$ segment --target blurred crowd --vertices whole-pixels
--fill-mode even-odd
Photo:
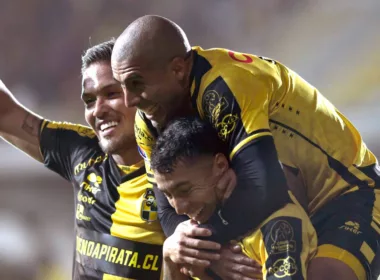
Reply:
[[[30,109],[50,119],[84,123],[82,103],[80,99],[81,82],[80,71],[80,57],[84,50],[90,46],[118,35],[136,17],[146,14],[158,14],[169,18],[180,24],[188,35],[192,45],[200,45],[204,47],[222,47],[274,58],[290,67],[315,86],[352,120],[362,133],[371,150],[380,158],[379,121],[374,115],[380,113],[380,70],[380,34],[378,30],[380,23],[380,0],[316,0],[312,1],[280,0],[157,0],[56,0],[52,1],[36,0],[2,0],[0,12],[0,77],[10,88],[21,102]],[[0,140],[0,152],[2,156],[0,163],[0,280],[36,279],[70,279],[74,236],[73,229],[74,209],[70,185]]]

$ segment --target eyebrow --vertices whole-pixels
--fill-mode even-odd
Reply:
[[[140,74],[136,73],[133,73],[129,75],[125,78],[124,83],[125,83],[130,80],[135,79],[142,79],[142,76]]]
[[[104,91],[109,89],[115,86],[117,86],[120,84],[116,81],[116,79],[114,83],[110,83],[103,86],[98,90],[96,91],[99,92]],[[82,97],[89,95],[93,95],[94,93],[90,91],[91,92],[86,92],[83,88],[81,95],[82,100],[84,98]]]
[[[183,181],[179,182],[173,186],[172,186],[171,190],[172,188],[173,192],[178,192],[184,189],[189,188],[188,182],[186,181]]]

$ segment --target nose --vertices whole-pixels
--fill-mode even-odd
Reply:
[[[124,87],[123,86],[124,100],[125,106],[129,108],[132,107],[134,107],[138,105],[140,101],[140,95],[137,94],[129,91]]]
[[[102,117],[106,111],[106,107],[103,100],[100,98],[99,97],[96,101],[95,106],[93,112],[93,116],[97,118],[102,118]]]
[[[184,214],[188,213],[190,203],[184,198],[184,199],[177,198],[173,198],[172,201],[173,206],[175,209],[178,215],[186,215]]]

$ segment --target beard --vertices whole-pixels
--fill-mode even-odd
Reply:
[[[104,138],[100,139],[99,144],[104,153],[109,154],[119,154],[134,147],[136,148],[136,143],[135,136],[133,135],[121,135],[117,137],[113,137],[109,139],[108,138]]]

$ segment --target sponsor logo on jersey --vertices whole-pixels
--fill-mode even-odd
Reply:
[[[143,197],[143,200],[141,206],[141,216],[142,220],[149,222],[153,222],[157,220],[157,205],[153,189],[149,188],[147,188],[145,193]]]
[[[108,154],[103,155],[105,156],[99,156],[95,158],[90,158],[88,161],[80,163],[74,167],[74,174],[76,175],[82,171],[95,164],[103,162],[108,158]]]
[[[297,273],[298,269],[295,259],[289,256],[286,258],[282,258],[277,260],[268,270],[268,274],[272,274],[273,275],[277,278],[284,278],[288,276],[292,276]]]
[[[136,137],[138,142],[143,142],[141,143],[147,144],[152,143],[153,145],[154,138],[146,131],[142,128],[135,124],[134,129]],[[149,143],[146,143],[147,142]]]
[[[86,180],[81,183],[80,185],[80,189],[77,196],[78,201],[83,203],[87,203],[92,205],[96,202],[96,198],[95,198],[98,192],[101,192],[100,184],[101,184],[103,180],[100,176],[96,175],[96,173],[92,172],[87,176]]]
[[[344,225],[340,226],[339,229],[343,229],[344,230],[349,231],[357,235],[361,234],[362,232],[358,229],[360,229],[360,224],[356,222],[350,221],[346,221]]]
[[[83,205],[78,203],[77,205],[76,214],[76,219],[79,220],[90,221],[91,219],[92,218],[85,215],[84,214],[84,209],[85,209]]]
[[[147,160],[148,158],[146,154],[143,149],[138,146],[137,147],[138,151],[141,156],[143,159]]]
[[[293,228],[287,221],[283,220],[280,220],[276,222],[272,225],[270,236],[273,242],[271,245],[271,250],[270,254],[276,254],[286,252],[295,252],[296,250],[296,242],[293,240],[294,236],[294,232]]]

